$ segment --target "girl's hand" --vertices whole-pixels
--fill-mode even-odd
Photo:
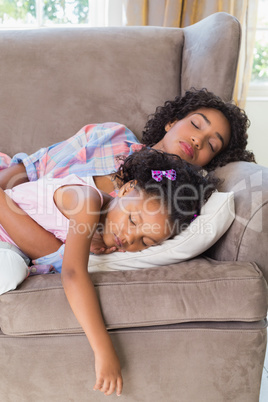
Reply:
[[[90,248],[90,252],[96,254],[96,255],[103,254],[108,254],[113,252],[116,251],[116,247],[108,248],[107,247],[103,241],[102,235],[97,231],[96,230],[92,238]]]
[[[98,298],[93,283],[87,270],[91,242],[93,238],[93,230],[95,231],[100,219],[101,201],[99,194],[93,188],[85,186],[65,186],[64,189],[60,188],[54,193],[55,203],[62,213],[68,218],[73,220],[69,228],[66,240],[61,276],[62,281],[65,293],[71,307],[77,319],[84,331],[95,355],[95,360],[96,382],[94,389],[102,391],[108,396],[116,390],[119,396],[122,391],[122,379],[119,361],[113,347],[111,339],[107,331],[102,315]],[[84,231],[77,230],[82,223],[88,229]],[[94,241],[101,244],[101,236],[96,236]],[[88,211],[92,211],[89,215]]]
[[[117,248],[118,247],[113,247],[107,248],[107,247],[103,241],[102,234],[97,231],[96,230],[92,238],[90,248],[90,252],[96,254],[94,255],[104,254],[108,254],[112,253],[116,251],[122,251]]]
[[[109,351],[102,351],[101,354],[95,354],[95,362],[96,382],[94,388],[95,391],[98,390],[102,392],[106,395],[111,395],[115,390],[118,397],[122,392],[123,383],[120,366],[119,360],[113,349]]]

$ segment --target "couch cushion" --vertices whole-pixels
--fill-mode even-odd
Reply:
[[[267,296],[266,282],[255,263],[227,262],[220,263],[206,258],[198,258],[190,261],[159,268],[151,268],[140,271],[108,272],[102,272],[90,274],[94,283],[99,297],[104,318],[108,329],[160,325],[187,322],[214,321],[257,321],[266,317],[267,305]],[[71,310],[62,287],[59,273],[52,275],[42,275],[28,278],[18,289],[0,296],[0,325],[3,333],[11,335],[19,335],[65,333],[75,333],[83,331]]]

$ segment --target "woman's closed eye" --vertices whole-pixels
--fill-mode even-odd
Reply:
[[[210,142],[209,145],[213,153],[215,153],[216,152],[212,144]]]
[[[213,153],[217,153],[216,152],[214,145],[210,142],[209,141],[209,145]],[[199,130],[200,129],[198,125],[193,121],[191,119],[191,124],[197,129]]]
[[[222,147],[222,145],[218,139],[213,136],[211,136],[208,140],[209,145],[213,153],[215,153],[215,154],[221,151]]]
[[[191,123],[196,129],[200,129],[199,128],[192,120]]]

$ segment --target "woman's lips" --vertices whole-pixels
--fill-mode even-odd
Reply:
[[[121,248],[123,247],[123,245],[119,237],[114,234],[115,242],[118,247]]]
[[[184,153],[190,157],[192,160],[194,156],[194,152],[192,146],[185,142],[180,142],[180,145]]]

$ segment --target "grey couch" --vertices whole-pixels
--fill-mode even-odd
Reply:
[[[164,267],[120,272],[99,272],[92,274],[107,327],[121,361],[124,380],[124,389],[121,399],[127,401],[168,402],[254,402],[258,401],[266,344],[267,283],[268,277],[267,247],[268,243],[268,169],[254,164],[241,162],[230,164],[218,170],[217,174],[224,179],[222,191],[235,191],[236,218],[229,230],[206,254],[189,261]],[[206,87],[227,100],[232,97],[240,40],[240,26],[236,19],[224,13],[217,13],[194,25],[183,29],[175,29],[151,27],[51,29],[0,32],[0,120],[1,150],[11,155],[20,151],[31,152],[71,136],[85,124],[115,120],[127,125],[139,138],[148,115],[159,105],[193,86],[197,88]],[[34,402],[101,401],[105,398],[103,394],[92,391],[95,379],[93,355],[87,340],[70,309],[61,284],[60,274],[30,277],[14,291],[0,296],[0,399],[4,402]]]

